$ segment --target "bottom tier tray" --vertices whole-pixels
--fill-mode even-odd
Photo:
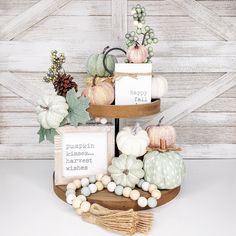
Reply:
[[[131,200],[131,199],[120,196],[117,196],[113,193],[108,192],[106,189],[92,195],[87,198],[90,203],[97,203],[101,205],[110,209],[121,210],[126,210],[130,209],[139,210],[143,210],[148,209],[148,207],[144,208],[140,208],[137,204],[136,201]],[[171,190],[164,190],[163,189],[161,198],[158,201],[158,205],[156,206],[160,206],[170,201],[175,198],[178,194],[180,190],[180,186],[176,188]],[[66,185],[60,185],[56,186],[54,183],[54,175],[53,178],[53,185],[54,191],[59,198],[64,201],[66,201],[65,195],[66,189]],[[139,189],[137,189],[141,194],[141,196],[144,196],[148,198],[150,194]],[[80,191],[81,190],[77,190],[77,195],[79,195]]]

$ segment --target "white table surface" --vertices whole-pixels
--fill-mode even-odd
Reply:
[[[53,161],[9,161],[1,160],[0,165],[1,180],[0,185],[0,236],[66,236],[117,235],[104,230],[100,227],[83,222],[80,217],[76,215],[71,206],[67,205],[54,194],[52,187]],[[162,236],[236,236],[236,160],[186,160],[187,172],[187,178],[178,197],[169,203],[153,210],[155,221],[152,230],[149,235]]]

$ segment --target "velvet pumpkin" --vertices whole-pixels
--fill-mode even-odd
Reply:
[[[178,152],[172,151],[168,152],[160,153],[157,151],[153,151],[148,153],[144,156],[144,168],[145,174],[144,179],[150,183],[155,184],[160,189],[172,189],[177,187],[181,185],[183,181],[185,176],[185,171],[186,173],[184,162],[181,156]]]
[[[117,134],[116,141],[118,149],[123,153],[127,155],[132,155],[138,157],[143,155],[146,153],[148,145],[149,145],[149,138],[146,131],[143,129],[137,124],[135,127],[125,127]]]
[[[167,92],[168,90],[168,83],[166,79],[162,76],[160,75],[156,75],[158,76],[153,76],[152,79],[152,86],[151,95],[152,99],[155,99],[163,97]]]
[[[89,57],[87,61],[87,66],[86,66],[88,74],[92,75],[90,76],[106,77],[110,75],[110,73],[106,71],[104,67],[103,62],[104,54],[108,48],[107,46],[101,54],[93,54],[90,56]],[[115,56],[113,55],[107,55],[105,61],[105,63],[109,71],[113,73],[115,68],[115,63],[117,63],[117,60]]]
[[[108,82],[104,82],[96,83],[96,78],[94,78],[93,81],[92,85],[87,86],[83,91],[82,94],[83,95],[89,98],[91,104],[96,105],[110,105],[114,100],[114,90],[113,86],[109,83]]]
[[[164,117],[162,117],[158,124],[159,125],[153,125],[146,128],[150,141],[150,147],[160,147],[160,143],[161,139],[162,139],[166,140],[166,144],[168,148],[176,143],[176,132],[174,127],[169,125],[161,125],[161,122]]]
[[[144,63],[146,60],[148,56],[148,51],[146,47],[142,45],[136,44],[136,45],[129,47],[127,53],[127,57],[130,63]]]

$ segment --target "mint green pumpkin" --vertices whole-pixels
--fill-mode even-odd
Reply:
[[[173,151],[161,153],[157,151],[153,151],[146,154],[143,161],[144,163],[144,168],[145,174],[144,179],[149,182],[155,184],[156,184],[159,189],[172,189],[177,187],[181,185],[184,179],[185,175],[185,167],[184,162],[181,156],[178,152]]]
[[[90,56],[89,57],[87,61],[87,73],[91,75],[91,76],[106,77],[110,76],[110,73],[106,71],[104,67],[103,62],[104,54],[108,48],[107,46],[101,54],[93,54]],[[107,55],[105,60],[105,64],[107,67],[109,71],[113,73],[115,68],[115,63],[117,63],[117,60],[115,56],[111,55]]]

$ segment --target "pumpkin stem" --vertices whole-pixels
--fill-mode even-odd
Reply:
[[[106,46],[103,50],[102,54],[106,54],[104,53],[108,50],[106,49],[109,49],[109,46]]]
[[[166,150],[167,148],[167,143],[165,139],[160,139],[160,149],[162,150]]]
[[[40,108],[41,108],[45,110],[49,110],[49,107],[45,107],[41,105],[40,104]]]
[[[96,86],[96,82],[97,76],[96,74],[93,78],[92,82],[92,86]]]
[[[164,120],[164,115],[159,121],[157,125],[158,126],[160,126],[162,122],[163,118]]]
[[[129,173],[129,170],[127,169],[126,169],[122,172],[126,175],[130,174]]]

